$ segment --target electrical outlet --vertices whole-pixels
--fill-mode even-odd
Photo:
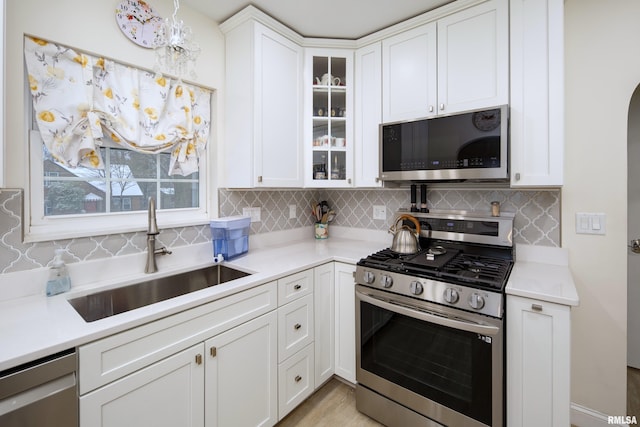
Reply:
[[[373,219],[376,220],[385,220],[387,219],[386,212],[386,206],[384,205],[374,205],[373,208]]]
[[[243,216],[247,216],[251,217],[251,222],[261,222],[261,208],[259,207],[246,207],[248,208],[243,208]]]
[[[297,218],[297,212],[296,205],[289,205],[289,219],[293,219]]]

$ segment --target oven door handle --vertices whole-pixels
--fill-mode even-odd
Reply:
[[[356,291],[357,296],[360,300],[390,311],[436,324],[461,330],[486,335],[497,335],[501,329],[495,326],[481,324],[474,322],[448,317],[417,307],[410,307],[391,300],[381,299],[371,295]]]

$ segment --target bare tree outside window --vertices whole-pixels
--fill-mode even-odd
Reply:
[[[88,214],[147,210],[148,197],[154,197],[157,202],[157,209],[174,209],[199,207],[199,174],[195,173],[188,176],[171,176],[167,174],[170,158],[170,153],[147,154],[111,147],[101,147],[101,154],[105,162],[105,169],[101,170],[82,167],[72,168],[65,167],[53,161],[47,150],[43,145],[44,196],[46,209],[44,216]]]

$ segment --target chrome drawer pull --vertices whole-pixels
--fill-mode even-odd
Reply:
[[[533,309],[531,310],[537,311],[541,311],[543,310],[543,306],[539,304],[532,304],[531,308]]]

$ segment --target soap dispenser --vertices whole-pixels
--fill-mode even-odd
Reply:
[[[63,249],[56,249],[54,259],[50,268],[49,277],[46,286],[46,292],[47,296],[53,296],[70,290],[71,284],[69,274],[66,266],[62,258],[64,251]]]

